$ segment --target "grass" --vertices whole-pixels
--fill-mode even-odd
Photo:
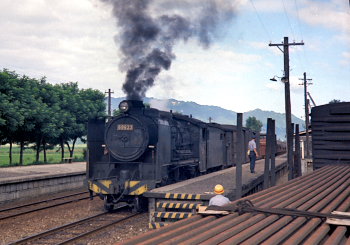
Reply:
[[[13,146],[12,151],[12,165],[9,164],[9,146],[5,145],[6,146],[0,146],[0,167],[15,166],[19,166],[20,150],[20,146]],[[24,161],[23,165],[27,165],[44,164],[44,156],[42,151],[40,154],[39,162],[35,161],[36,154],[35,150],[29,148],[25,148],[23,155],[23,161]],[[47,150],[47,163],[52,164],[61,163],[61,151],[56,151],[60,148],[56,147],[55,149]],[[82,144],[80,145],[76,145],[75,148],[73,158],[73,162],[80,161],[85,161],[83,153],[86,148],[86,145]],[[69,155],[68,149],[65,149],[65,157],[68,157]]]

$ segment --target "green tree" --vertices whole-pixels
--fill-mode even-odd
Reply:
[[[36,136],[37,131],[38,133],[38,124],[44,120],[43,115],[45,108],[45,106],[40,97],[39,93],[40,89],[38,81],[30,78],[26,76],[22,76],[22,77],[18,79],[18,85],[16,91],[15,98],[19,101],[20,105],[20,111],[24,118],[23,125],[16,130],[15,136],[15,140],[20,146],[20,160],[19,164],[23,166],[23,158],[24,148],[31,143],[35,142]]]
[[[24,121],[24,114],[23,116],[20,109],[21,107],[19,100],[16,97],[17,84],[19,79],[19,75],[13,72],[3,69],[0,73],[0,140],[1,144],[10,144],[9,157],[9,163],[12,164],[12,148],[14,141],[16,131],[23,125]]]
[[[336,99],[334,99],[330,101],[329,104],[340,103],[343,101]]]
[[[46,79],[42,78],[38,83],[39,85],[38,98],[40,102],[40,112],[38,116],[35,121],[36,123],[34,134],[36,154],[36,162],[39,162],[39,156],[41,151],[45,152],[44,153],[44,162],[47,163],[46,148],[53,148],[62,129],[62,123],[60,120],[61,115],[61,111],[59,107],[59,95],[58,91],[59,87],[46,83]]]
[[[246,127],[252,129],[253,131],[260,132],[263,125],[261,121],[256,119],[256,117],[252,116],[254,117],[248,117],[246,120]]]
[[[36,162],[39,162],[40,151],[44,151],[44,162],[47,162],[46,155],[46,151],[47,147],[52,147],[58,144],[61,146],[61,154],[63,160],[64,156],[64,145],[67,145],[71,157],[73,156],[75,144],[78,138],[83,140],[87,133],[87,123],[89,119],[101,117],[105,117],[105,109],[104,94],[96,90],[90,89],[79,90],[77,83],[65,83],[57,85],[52,85],[46,82],[45,77],[39,80],[19,75],[4,69],[0,74],[0,144],[10,143],[9,163],[12,164],[12,144],[17,142],[20,146],[20,164],[23,164],[23,156],[24,148],[32,143],[36,153]]]
[[[62,153],[62,160],[64,157],[64,144],[67,145],[68,149],[70,153],[70,157],[73,157],[75,144],[78,138],[82,139],[84,142],[84,137],[87,133],[87,123],[89,119],[105,116],[105,111],[106,105],[104,99],[104,94],[101,92],[96,90],[90,89],[81,90],[79,91],[77,83],[66,83],[61,85],[62,89],[61,109],[63,112],[62,114],[63,130],[59,137]]]

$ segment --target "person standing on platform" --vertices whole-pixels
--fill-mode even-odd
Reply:
[[[224,192],[224,187],[222,185],[218,184],[217,184],[214,189],[214,194],[215,192],[216,196],[212,197],[209,202],[209,206],[214,206],[212,205],[218,206],[222,206],[226,204],[230,203],[230,201],[227,197],[223,196]]]
[[[255,162],[258,155],[256,148],[255,135],[252,135],[252,139],[249,141],[248,146],[248,151],[247,153],[249,157],[250,161],[250,169],[251,173],[255,173]]]

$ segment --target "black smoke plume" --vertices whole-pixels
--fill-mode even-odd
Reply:
[[[160,73],[162,69],[168,70],[171,65],[171,61],[176,58],[172,47],[179,41],[186,41],[190,38],[196,38],[201,45],[205,48],[209,46],[215,36],[215,30],[219,23],[229,20],[233,17],[233,6],[226,0],[132,0],[101,0],[113,4],[113,13],[117,20],[117,25],[119,30],[119,34],[115,40],[119,47],[123,55],[120,65],[120,69],[126,72],[126,78],[123,89],[126,94],[128,99],[135,99],[140,100],[144,97],[147,90],[152,87],[158,74]]]

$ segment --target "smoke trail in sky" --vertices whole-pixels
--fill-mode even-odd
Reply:
[[[234,12],[232,5],[225,0],[178,0],[174,1],[166,0],[102,0],[113,5],[113,13],[117,20],[117,24],[119,31],[116,41],[123,55],[120,65],[120,69],[126,72],[126,79],[123,85],[123,89],[126,94],[128,99],[135,99],[140,100],[144,97],[146,92],[154,83],[157,76],[163,69],[168,70],[175,55],[173,52],[173,48],[176,43],[180,41],[186,41],[191,38],[195,38],[205,48],[209,47],[215,35],[215,31],[220,24],[233,18]]]

